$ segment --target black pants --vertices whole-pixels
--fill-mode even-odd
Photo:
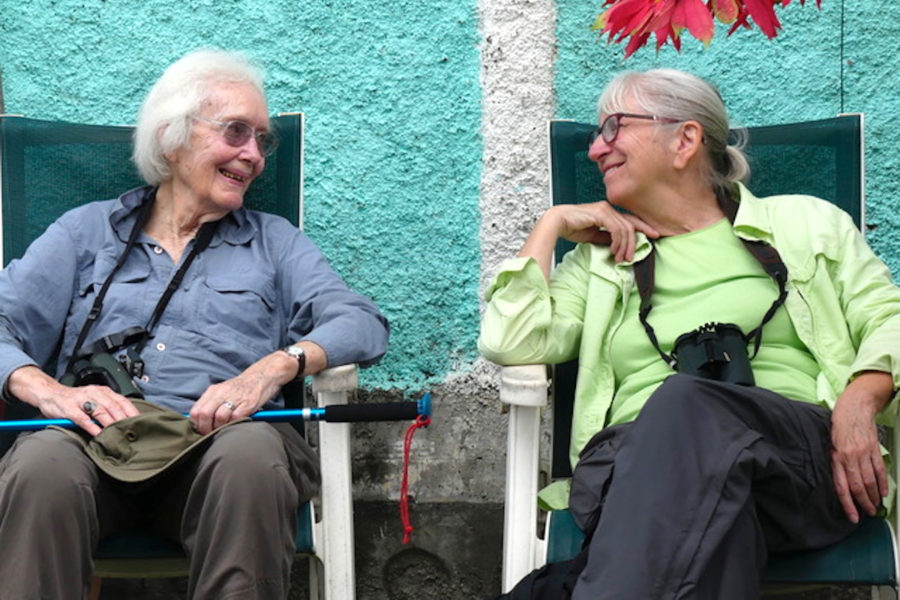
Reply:
[[[572,600],[629,599],[756,599],[768,552],[814,548],[834,543],[855,529],[843,514],[833,486],[830,458],[830,412],[810,404],[792,401],[764,389],[723,383],[682,375],[673,375],[651,396],[638,418],[617,441],[613,460],[614,466],[589,550],[587,563],[577,583]]]

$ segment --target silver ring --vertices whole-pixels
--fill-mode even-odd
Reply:
[[[225,401],[222,405],[229,409],[231,411],[235,410],[235,405],[233,402],[229,401]]]
[[[82,406],[82,409],[86,414],[91,415],[96,408],[96,406],[93,402],[89,401],[85,401]]]

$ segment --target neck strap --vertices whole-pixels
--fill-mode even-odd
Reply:
[[[779,289],[778,296],[765,314],[760,324],[745,336],[747,341],[754,340],[754,349],[751,359],[758,353],[761,343],[763,327],[774,315],[777,310],[784,302],[787,295],[786,284],[788,271],[776,249],[762,241],[748,241],[738,236],[745,247],[757,260],[769,276],[775,280]],[[676,364],[676,358],[664,352],[660,347],[655,333],[647,318],[652,308],[651,299],[655,283],[655,245],[651,239],[651,250],[647,257],[634,265],[635,278],[641,300],[639,314],[639,318],[653,346],[667,364],[674,368]],[[719,197],[719,204],[732,226],[736,218],[738,203],[727,197]]]
[[[106,336],[91,344],[82,353],[81,349],[90,330],[100,314],[105,296],[116,274],[124,264],[140,233],[147,222],[156,196],[155,187],[142,206],[122,253],[119,257],[115,266],[102,285],[95,299],[88,316],[79,334],[69,362],[69,370],[77,358],[84,354],[92,354],[98,352],[108,352],[117,347],[134,344],[141,347],[161,317],[174,292],[178,289],[188,269],[198,254],[208,246],[218,225],[219,221],[203,223],[198,231],[191,250],[168,284],[145,327],[132,327],[116,335]]]

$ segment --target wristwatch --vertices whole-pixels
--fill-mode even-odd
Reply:
[[[297,360],[298,364],[298,369],[297,374],[293,381],[298,381],[303,379],[306,362],[306,356],[303,348],[297,345],[288,345],[288,346],[281,348],[281,350]]]

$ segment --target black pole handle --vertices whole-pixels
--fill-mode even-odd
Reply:
[[[416,402],[392,402],[373,404],[362,403],[345,405],[332,405],[324,407],[325,413],[324,420],[328,422],[388,421],[403,421],[416,419],[419,413],[419,408]]]

